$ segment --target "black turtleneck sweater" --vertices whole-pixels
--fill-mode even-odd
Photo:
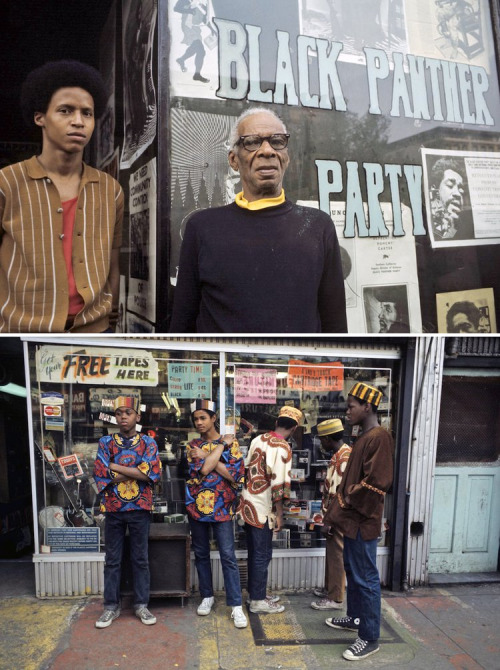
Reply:
[[[296,205],[287,200],[281,205],[254,211],[241,208],[235,203],[194,213],[187,224],[183,241],[170,332],[181,333],[347,333],[344,285],[338,241],[332,219],[320,210]]]

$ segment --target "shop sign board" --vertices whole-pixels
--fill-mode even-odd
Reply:
[[[332,391],[342,391],[344,382],[344,367],[342,363],[337,361],[333,362],[311,364],[300,360],[290,360],[288,370],[288,387],[292,389],[297,389],[305,391],[327,392]]]
[[[273,369],[236,368],[234,385],[235,391],[235,403],[276,404],[277,392],[277,371]]]
[[[44,345],[40,347],[36,354],[36,373],[38,382],[51,382],[68,383],[137,386],[156,386],[158,382],[158,365],[151,352],[143,350],[135,350],[108,348],[63,346]]]
[[[206,398],[210,399],[212,396],[212,367],[210,363],[202,363],[183,361],[182,362],[168,363],[168,387],[170,397],[188,399]]]

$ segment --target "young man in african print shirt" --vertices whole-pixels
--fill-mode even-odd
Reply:
[[[265,597],[269,564],[272,557],[272,540],[273,530],[281,530],[283,523],[283,500],[290,497],[291,480],[290,475],[292,456],[288,440],[302,420],[302,412],[294,407],[284,406],[280,410],[275,429],[256,438],[252,441],[245,463],[245,482],[238,511],[245,523],[248,553],[248,589],[250,601],[249,610],[255,613],[278,613],[283,611],[284,607],[278,604],[274,598]]]
[[[214,598],[210,554],[210,530],[216,539],[220,556],[226,594],[226,604],[232,608],[231,617],[236,628],[246,628],[247,620],[242,608],[240,577],[235,552],[233,518],[236,507],[238,490],[244,475],[244,464],[237,440],[230,434],[221,436],[217,429],[216,405],[212,400],[200,399],[191,403],[191,418],[196,429],[200,434],[200,438],[191,441],[187,448],[187,461],[189,469],[189,477],[186,483],[186,504],[191,532],[192,542],[202,601],[197,610],[197,614],[201,616],[209,615],[214,604]]]
[[[99,490],[102,494],[101,510],[105,512],[104,611],[96,623],[97,628],[107,628],[120,613],[120,591],[121,563],[125,534],[128,526],[130,538],[130,559],[133,573],[134,609],[136,616],[146,625],[156,624],[156,618],[148,610],[150,587],[150,578],[148,554],[148,540],[151,515],[153,484],[159,480],[161,475],[161,464],[156,443],[151,437],[137,432],[136,427],[140,418],[138,398],[121,396],[115,400],[114,407],[119,433],[105,436],[100,440],[94,467],[94,476]]]

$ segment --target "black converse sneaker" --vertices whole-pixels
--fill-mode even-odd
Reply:
[[[379,645],[377,641],[368,641],[357,638],[355,642],[347,650],[343,652],[343,656],[346,660],[350,660],[354,661],[363,659],[379,651]]]
[[[360,619],[347,616],[346,617],[336,618],[329,618],[325,620],[325,624],[333,628],[349,630],[357,632],[360,624]]]

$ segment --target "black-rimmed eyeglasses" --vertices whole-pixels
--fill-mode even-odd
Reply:
[[[250,135],[241,136],[235,144],[243,146],[248,151],[255,151],[259,149],[264,141],[267,141],[272,148],[277,151],[285,149],[287,146],[290,135],[286,133],[279,133],[268,136]]]

